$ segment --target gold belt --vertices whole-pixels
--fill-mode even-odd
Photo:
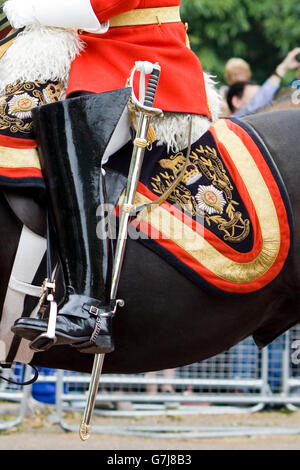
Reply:
[[[110,27],[134,26],[143,25],[158,24],[159,26],[164,23],[181,22],[180,14],[180,10],[179,6],[173,6],[169,7],[150,8],[140,9],[134,9],[116,16],[110,19]]]

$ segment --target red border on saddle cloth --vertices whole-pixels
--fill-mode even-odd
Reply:
[[[33,139],[27,139],[21,138],[2,135],[0,135],[0,146],[11,148],[20,149],[32,149],[37,148],[37,144],[35,140]]]
[[[39,169],[31,167],[27,167],[25,168],[0,168],[0,176],[6,177],[9,178],[31,178],[33,177],[42,178],[42,173]]]
[[[140,221],[136,228],[146,234],[151,233],[156,243],[172,254],[206,281],[222,291],[234,293],[253,293],[263,288],[276,278],[281,271],[289,254],[291,239],[290,226],[286,210],[277,183],[260,150],[256,144],[245,130],[229,120],[225,120],[227,125],[241,140],[250,153],[261,173],[268,188],[276,209],[280,229],[281,245],[276,261],[264,275],[252,282],[237,284],[220,278],[201,264],[186,251],[174,242],[152,227],[150,228],[145,221]],[[247,209],[252,225],[254,236],[254,242],[252,250],[247,253],[239,253],[230,247],[208,230],[200,225],[191,218],[185,216],[185,223],[204,236],[207,241],[226,257],[239,263],[247,263],[253,261],[261,251],[263,244],[260,226],[254,206],[246,187],[237,169],[224,146],[217,138],[212,127],[210,131],[214,137],[232,179]],[[158,197],[141,183],[138,183],[138,192],[153,201]],[[170,203],[166,202],[161,206],[182,221],[182,213],[175,208]]]

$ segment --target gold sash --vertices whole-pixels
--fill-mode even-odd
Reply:
[[[110,27],[134,26],[156,24],[160,25],[164,23],[181,22],[179,6],[172,6],[170,7],[149,8],[141,9],[135,9],[118,15],[110,19]]]

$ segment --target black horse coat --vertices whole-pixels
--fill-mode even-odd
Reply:
[[[298,260],[300,237],[300,169],[298,152],[300,141],[299,129],[300,123],[300,110],[256,115],[245,119],[256,131],[265,143],[277,165],[285,183],[291,200],[295,221],[295,236],[293,250],[285,268],[275,281],[262,290],[256,293],[232,297],[228,296],[216,296],[197,287],[156,254],[135,241],[129,239],[120,285],[119,296],[125,299],[126,304],[123,309],[119,309],[114,321],[116,348],[115,352],[107,356],[104,365],[104,373],[136,373],[177,367],[204,360],[227,350],[247,337],[252,335],[259,347],[265,346],[298,322],[300,317],[299,302],[300,270]],[[0,194],[0,267],[1,273],[0,296],[0,311],[1,311],[18,239],[22,225],[12,212],[2,194]],[[93,356],[79,353],[68,347],[59,346],[47,352],[35,354],[33,361],[35,365],[87,372],[91,370]]]

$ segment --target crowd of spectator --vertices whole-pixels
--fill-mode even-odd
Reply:
[[[290,70],[296,70],[296,78],[300,70],[300,48],[296,47],[285,58],[276,68],[272,75],[261,85],[252,79],[252,71],[250,66],[243,58],[231,58],[227,63],[225,67],[224,76],[227,85],[222,87],[220,90],[223,100],[222,115],[240,118],[247,115],[252,114],[270,105],[280,88],[283,80]]]

